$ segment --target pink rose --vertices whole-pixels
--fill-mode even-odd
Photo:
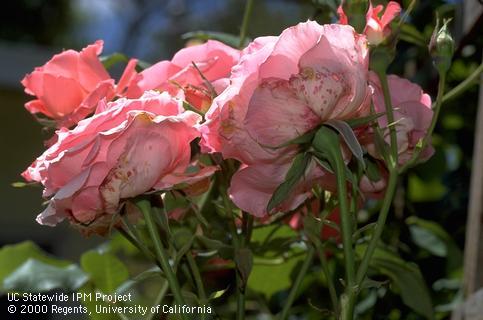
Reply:
[[[190,143],[200,135],[195,126],[200,120],[200,116],[192,112],[183,112],[181,101],[173,98],[166,93],[146,92],[141,98],[131,100],[123,98],[109,104],[93,116],[82,121],[72,130],[62,129],[57,131],[58,141],[42,154],[23,174],[25,180],[41,182],[44,186],[44,197],[50,197],[49,206],[36,218],[40,224],[54,225],[66,218],[76,225],[89,227],[86,232],[99,232],[106,229],[113,221],[113,217],[119,210],[124,200],[154,190],[164,190],[183,183],[195,183],[212,174],[215,169],[210,167],[206,168],[194,167],[190,165],[191,158]]]
[[[393,75],[388,75],[388,81],[394,115],[394,120],[396,128],[399,158],[399,164],[402,165],[411,159],[418,141],[424,137],[432,121],[433,113],[431,106],[431,99],[429,95],[423,92],[420,86],[400,77]],[[370,77],[370,82],[374,90],[373,101],[376,112],[385,112],[384,98],[379,80],[376,74],[371,72]],[[390,144],[390,138],[388,126],[387,117],[383,116],[378,119],[379,125],[383,130],[386,142]],[[420,161],[425,161],[431,157],[434,152],[433,146],[429,145],[420,153]],[[377,154],[374,143],[371,143],[366,146],[370,154],[376,158],[382,159],[381,155]]]
[[[239,50],[234,49],[218,41],[210,40],[203,44],[191,46],[183,49],[176,53],[171,61],[161,61],[133,76],[129,84],[125,95],[130,98],[135,98],[141,96],[144,91],[153,89],[161,91],[167,91],[173,95],[177,95],[180,91],[184,92],[184,98],[197,109],[205,112],[210,105],[212,100],[210,88],[205,85],[205,82],[200,73],[211,83],[217,93],[219,93],[227,86],[231,68],[237,63],[240,55]],[[199,70],[199,72],[193,65],[193,61]]]
[[[72,125],[84,118],[93,111],[100,100],[104,98],[110,100],[115,94],[114,80],[109,75],[98,58],[103,49],[103,41],[99,40],[80,51],[68,50],[56,55],[42,67],[38,67],[30,74],[26,75],[22,81],[26,93],[36,96],[36,100],[29,101],[24,105],[30,113],[41,113],[57,121],[59,127]]]
[[[363,33],[367,36],[368,43],[372,45],[377,45],[384,41],[391,33],[390,25],[391,21],[395,19],[399,15],[401,11],[401,7],[398,3],[390,0],[385,9],[382,4],[375,7],[372,6],[372,3],[369,3],[369,8],[366,14],[366,26]],[[348,20],[343,10],[342,6],[339,6],[338,11],[340,22],[342,24],[348,24]],[[380,15],[383,10],[385,12],[381,15]]]
[[[237,206],[257,216],[266,215],[266,206],[274,190],[282,182],[298,150],[296,146],[276,148],[281,145],[319,126],[329,119],[344,120],[369,113],[368,60],[368,51],[365,37],[357,34],[351,26],[333,25],[322,25],[309,21],[287,29],[278,37],[265,37],[257,39],[245,49],[238,65],[233,68],[229,86],[216,98],[206,116],[207,121],[202,127],[202,148],[206,151],[222,153],[225,158],[235,158],[246,165],[232,178],[231,197]],[[314,162],[309,167],[301,184],[280,209],[294,210],[308,197],[313,183],[322,183],[327,173]]]

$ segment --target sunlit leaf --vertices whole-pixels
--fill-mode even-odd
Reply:
[[[81,265],[84,271],[90,275],[91,280],[95,285],[98,288],[105,293],[113,293],[118,286],[128,279],[129,274],[125,265],[115,256],[109,253],[101,253],[94,251],[85,252],[81,257]]]
[[[3,285],[6,290],[11,290],[23,292],[43,292],[55,289],[61,289],[70,291],[74,291],[81,287],[88,279],[88,277],[77,265],[73,264],[63,267],[54,266],[35,259],[29,259],[7,277],[3,280]]]
[[[4,278],[12,273],[29,259],[36,259],[36,260],[55,267],[65,267],[71,264],[70,262],[52,257],[41,250],[37,245],[30,241],[26,241],[21,243],[12,245],[6,245],[0,249],[0,284],[3,284]]]

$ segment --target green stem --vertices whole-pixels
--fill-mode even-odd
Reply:
[[[337,182],[337,186],[339,205],[341,216],[342,237],[346,275],[346,290],[345,294],[347,297],[347,302],[341,305],[342,311],[342,320],[352,320],[357,289],[355,279],[355,263],[352,239],[353,226],[352,225],[352,218],[349,210],[347,188],[346,182],[345,165],[340,149],[333,153],[335,160],[333,164],[335,171]]]
[[[365,278],[369,265],[370,261],[377,246],[379,240],[382,234],[395,191],[397,186],[398,172],[395,168],[390,171],[389,179],[386,191],[373,235],[365,252],[357,273],[357,285],[360,286]]]
[[[179,305],[186,305],[186,304],[182,295],[178,281],[169,263],[169,259],[167,253],[166,253],[162,244],[157,230],[151,214],[151,205],[148,200],[139,200],[136,204],[141,211],[143,213],[148,230],[149,233],[154,246],[155,252],[161,265],[163,271],[169,284],[169,286],[174,296],[175,301]],[[182,318],[187,319],[183,313]]]
[[[331,301],[335,314],[338,314],[338,310],[339,310],[337,293],[335,287],[332,276],[331,275],[325,253],[319,240],[314,243],[316,247],[321,264],[322,269],[327,280],[327,284]]]
[[[200,272],[195,260],[192,255],[189,251],[186,255],[187,261],[193,275],[194,280],[197,287],[198,293],[198,295],[203,305],[207,302],[207,298]]]
[[[208,303],[208,299],[205,291],[203,281],[202,281],[200,272],[195,260],[192,255],[190,251],[186,255],[187,260],[190,268],[197,288],[198,294],[198,296],[200,300],[200,306],[204,306]],[[206,316],[203,312],[200,319],[202,320],[206,319]]]
[[[396,129],[394,123],[394,115],[391,100],[390,92],[387,77],[385,71],[375,70],[380,80],[381,85],[383,93],[386,113],[387,121],[389,128],[390,132],[391,150],[390,164],[389,165],[390,169],[397,167],[398,163],[398,151]]]
[[[237,309],[236,318],[237,320],[241,320],[245,319],[245,293],[242,289],[242,280],[240,276],[238,271],[235,273],[237,274],[236,278],[237,294],[236,299],[237,297]]]
[[[253,7],[253,0],[247,0],[244,13],[242,24],[240,32],[240,40],[239,47],[242,48],[244,47],[246,37],[246,33],[251,14]]]
[[[482,62],[473,73],[462,82],[447,93],[443,96],[442,100],[442,104],[458,96],[464,92],[475,83],[473,83],[480,75],[483,71],[483,64]]]
[[[218,176],[220,185],[219,189],[223,202],[225,209],[226,217],[231,220],[229,222],[229,226],[232,236],[232,240],[235,251],[237,251],[242,247],[243,243],[242,237],[238,234],[237,227],[235,221],[236,217],[233,213],[233,208],[230,200],[228,196],[227,186],[229,182],[220,174]],[[245,294],[243,286],[243,279],[242,281],[239,271],[235,272],[236,276],[236,298],[237,302],[236,319],[241,320],[245,319]],[[232,169],[228,169],[227,171],[232,171]],[[237,265],[236,267],[237,271],[238,269]]]
[[[159,263],[153,253],[137,239],[137,238],[128,228],[124,229],[123,227],[116,228],[124,237],[126,239],[134,246],[140,251],[148,258],[155,261],[158,265],[159,267]]]
[[[293,284],[286,302],[285,303],[281,313],[280,320],[285,320],[288,316],[291,307],[296,297],[297,291],[298,291],[303,280],[310,266],[313,259],[314,253],[315,251],[313,245],[308,245],[308,249],[306,257],[300,270]]]
[[[236,250],[249,246],[250,241],[253,228],[253,224],[254,220],[253,216],[243,211],[242,222],[242,234],[239,239],[238,246],[237,244]],[[237,274],[237,279],[236,277],[238,291],[237,300],[237,320],[245,319],[245,302],[246,296],[245,292],[247,279],[243,280],[240,276],[238,271]]]

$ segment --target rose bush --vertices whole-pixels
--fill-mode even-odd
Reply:
[[[241,44],[237,49],[214,40],[181,49],[169,60],[163,60],[141,71],[136,59],[130,59],[116,86],[98,59],[103,43],[99,41],[78,52],[70,50],[57,55],[22,81],[28,93],[39,98],[26,104],[29,111],[53,118],[59,127],[48,148],[22,175],[28,181],[41,183],[48,207],[36,218],[39,223],[52,226],[65,219],[85,234],[106,235],[113,227],[163,271],[138,274],[139,280],[147,274],[163,278],[156,303],[167,300],[180,305],[219,306],[217,299],[223,296],[220,317],[244,319],[247,296],[269,313],[280,301],[281,311],[277,318],[287,319],[302,283],[319,285],[320,275],[305,277],[310,273],[321,272],[331,300],[334,318],[352,320],[359,316],[355,307],[360,295],[367,304],[393,288],[385,285],[384,277],[402,277],[394,282],[406,305],[429,319],[433,319],[431,303],[420,271],[397,255],[399,249],[384,243],[384,230],[401,174],[418,161],[425,161],[434,153],[430,139],[443,98],[441,90],[433,106],[430,96],[416,84],[387,72],[402,24],[390,24],[402,10],[396,2],[389,2],[386,8],[362,2],[345,3],[349,18],[339,7],[340,23],[323,25],[311,20],[285,29],[280,35],[259,37],[250,42],[246,38],[247,21],[253,3],[249,0],[240,37],[214,32],[202,36]],[[449,67],[448,52],[452,47],[446,24],[435,35],[436,60],[441,78],[439,88],[444,88],[444,73]],[[107,291],[91,281],[92,290],[103,293],[135,284],[137,280],[127,280],[127,276]],[[82,267],[91,273],[88,260],[101,254],[97,252],[81,260]],[[226,295],[236,294],[236,312],[229,310],[233,304]],[[328,309],[328,302],[318,301],[314,310]],[[396,210],[401,221],[405,205],[399,201]],[[120,243],[110,243],[102,249],[111,250]],[[318,256],[321,264],[313,266],[313,259]],[[421,299],[412,299],[415,291],[419,292]],[[368,273],[377,280],[366,281]],[[277,294],[288,288],[289,294]]]

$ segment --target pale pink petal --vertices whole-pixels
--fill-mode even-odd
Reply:
[[[133,79],[129,85],[126,92],[126,96],[129,98],[137,98],[141,96],[145,90],[162,89],[166,86],[166,81],[173,75],[181,69],[180,67],[173,64],[169,61],[161,61],[144,70],[135,77]]]
[[[323,31],[323,27],[317,23],[312,21],[309,21],[304,23],[300,23],[283,31],[275,45],[270,55],[260,67],[260,78],[276,78],[288,80],[290,76],[299,72],[299,64],[298,64],[300,57],[317,43]]]
[[[265,146],[275,147],[287,142],[302,135],[317,126],[320,122],[320,118],[306,105],[305,101],[298,98],[294,90],[285,81],[272,81],[264,84],[255,90],[248,107],[248,111],[244,123],[251,137],[257,142]]]

